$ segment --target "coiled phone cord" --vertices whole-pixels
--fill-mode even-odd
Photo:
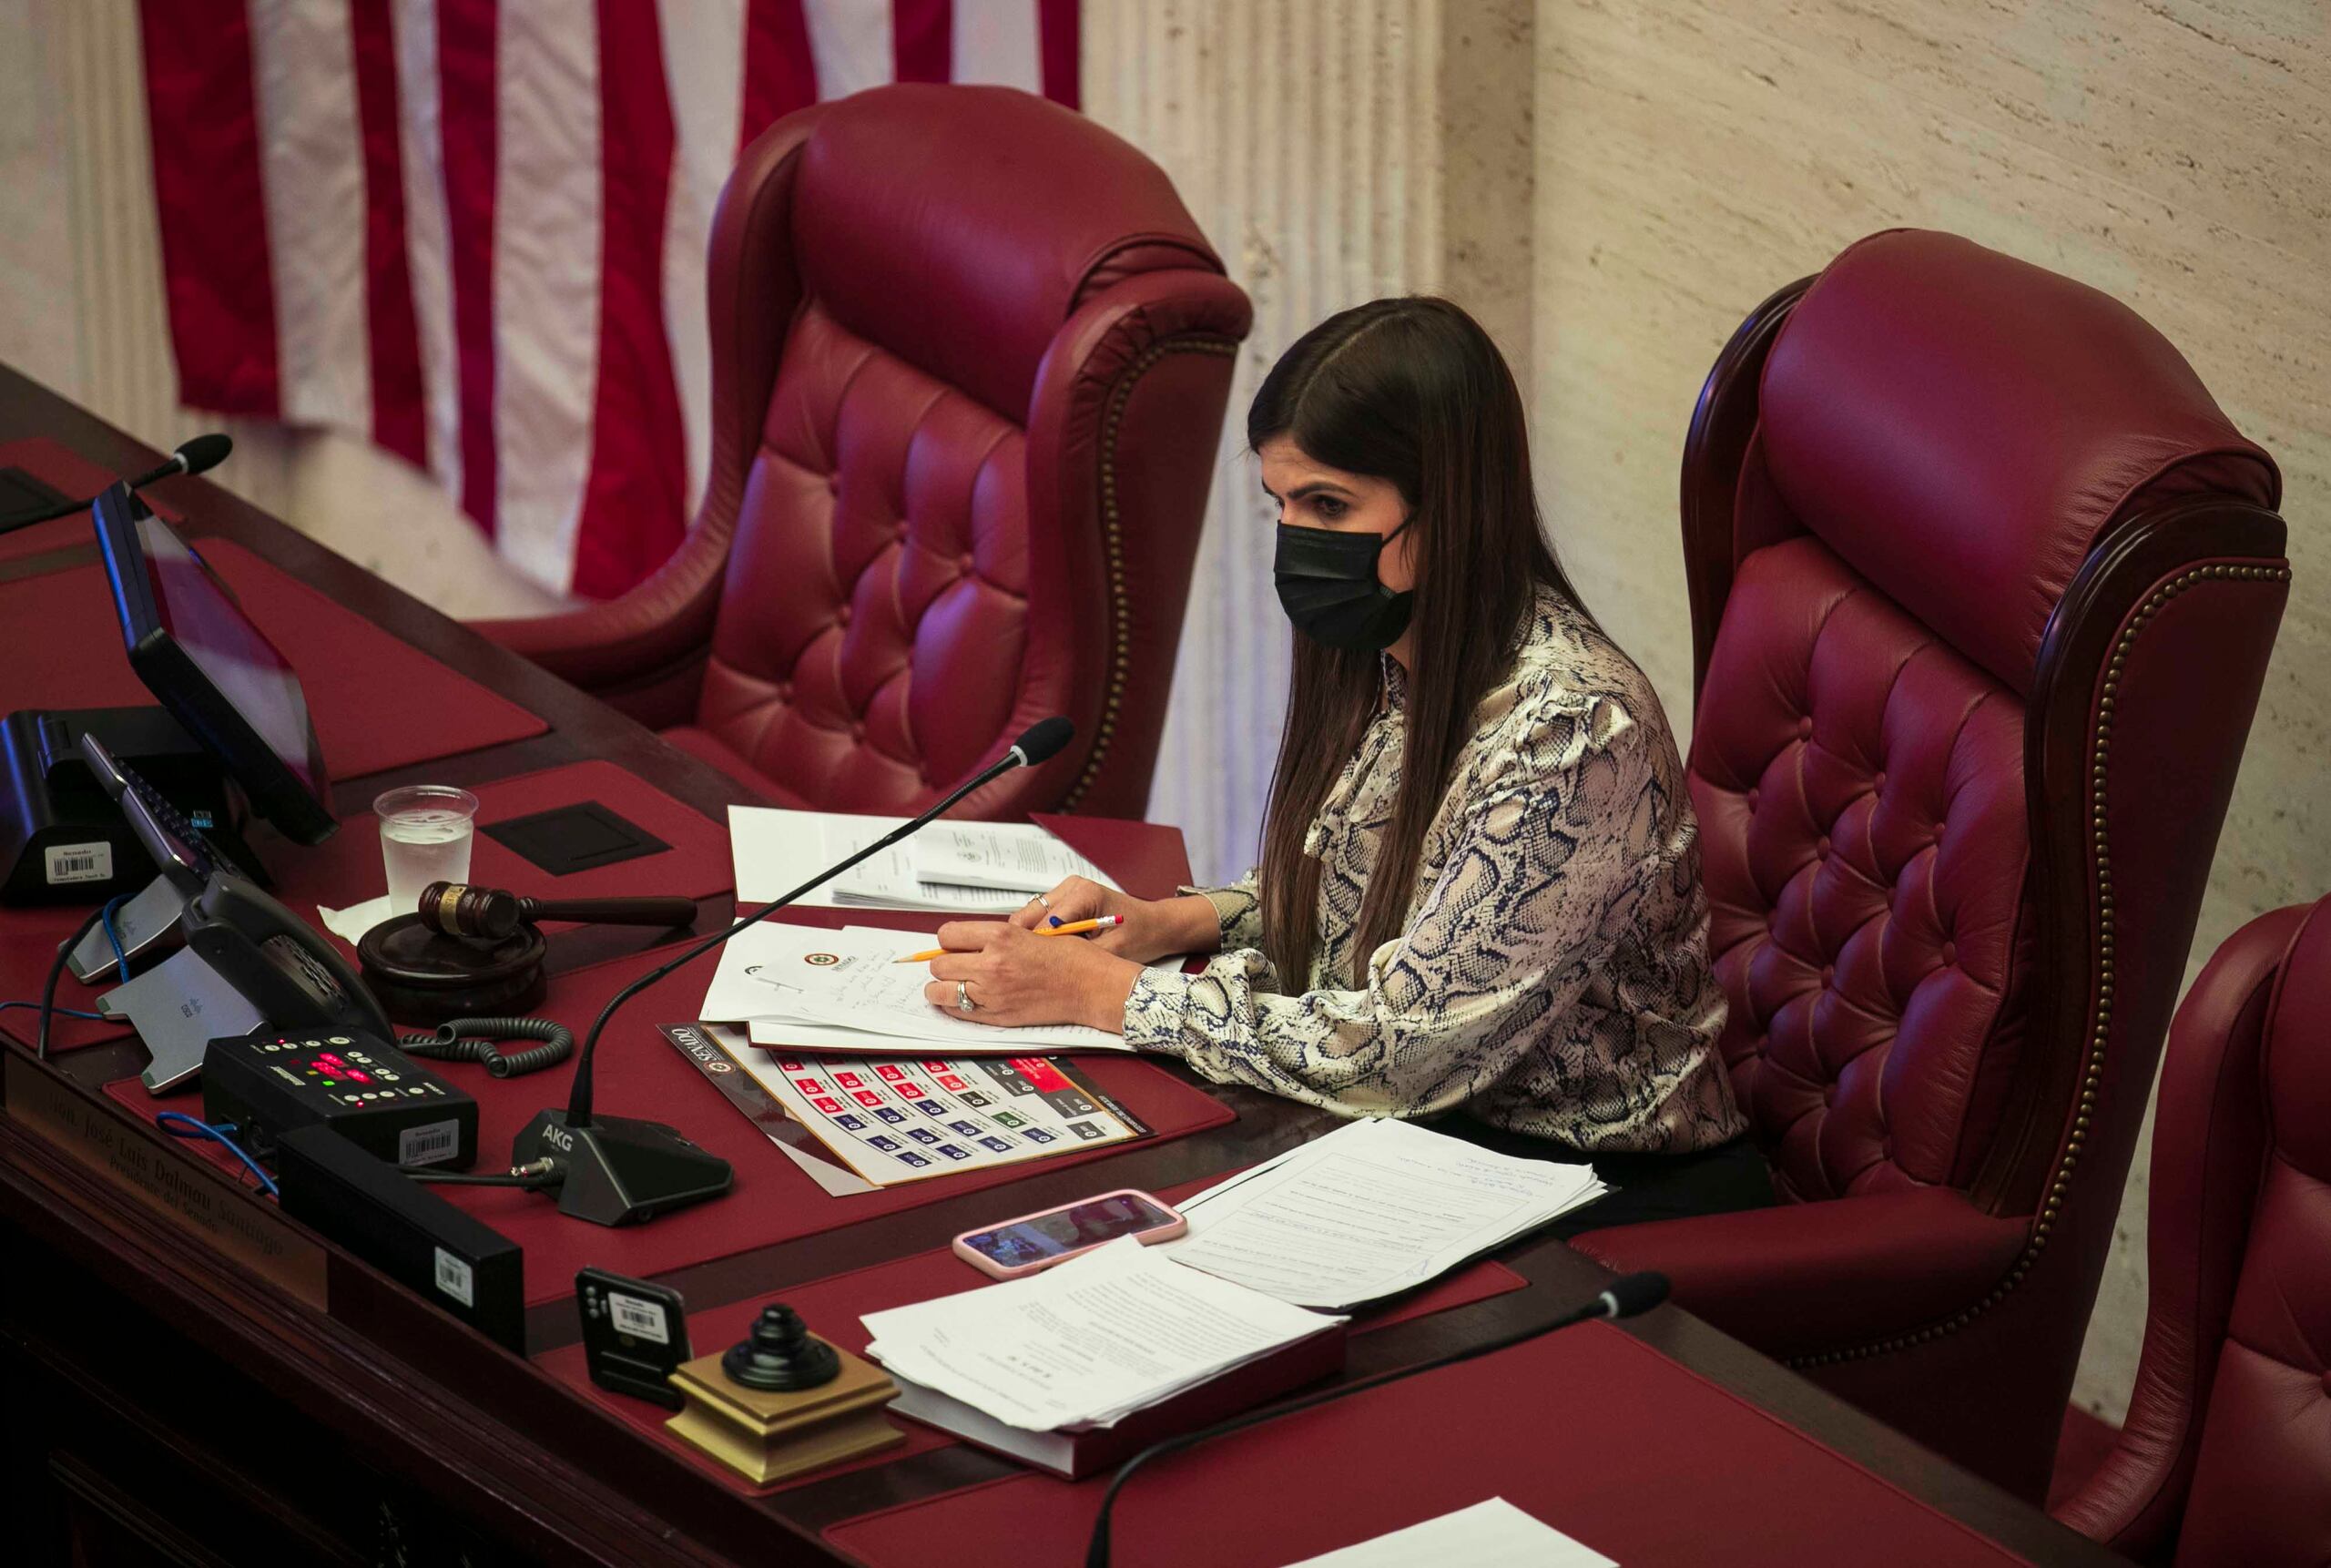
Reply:
[[[483,1064],[497,1080],[546,1069],[569,1057],[575,1047],[574,1034],[565,1027],[549,1020],[513,1017],[469,1017],[449,1020],[432,1033],[402,1035],[400,1044],[408,1054],[417,1057]],[[545,1042],[534,1047],[505,1054],[495,1041],[524,1038]]]

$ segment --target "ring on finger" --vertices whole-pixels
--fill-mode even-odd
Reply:
[[[976,1011],[976,1004],[970,996],[968,990],[968,981],[959,980],[957,983],[956,1003],[957,1007],[961,1012],[968,1013]]]

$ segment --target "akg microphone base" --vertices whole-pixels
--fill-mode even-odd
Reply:
[[[561,1213],[608,1227],[645,1221],[668,1210],[724,1195],[734,1183],[730,1163],[699,1148],[668,1125],[638,1119],[595,1115],[586,1126],[569,1126],[567,1111],[553,1107],[537,1115],[514,1140],[511,1162],[514,1168],[549,1159],[563,1174],[556,1190]]]

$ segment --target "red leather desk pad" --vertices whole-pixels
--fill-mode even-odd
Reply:
[[[708,954],[633,999],[602,1041],[595,1070],[596,1107],[605,1113],[667,1122],[735,1166],[735,1186],[724,1197],[668,1214],[647,1225],[609,1228],[566,1217],[546,1196],[507,1188],[444,1187],[442,1193],[524,1247],[525,1299],[529,1306],[571,1295],[575,1273],[586,1263],[646,1278],[1020,1178],[1031,1166],[1009,1166],[841,1197],[828,1196],[735,1109],[657,1033],[657,1024],[695,1019],[716,961]],[[1080,1060],[1094,1080],[1163,1140],[1227,1122],[1235,1114],[1209,1095],[1135,1057],[1093,1055]],[[479,1101],[481,1171],[503,1167],[515,1135],[536,1112],[565,1101],[572,1071],[566,1066],[499,1082],[474,1066],[450,1064],[438,1069]],[[583,1033],[613,993],[678,950],[676,946],[555,976],[541,1013]],[[199,1088],[156,1099],[132,1076],[106,1086],[109,1095],[146,1115],[159,1109],[199,1110]],[[1043,1161],[1045,1169],[1105,1156],[1126,1145]]]
[[[48,485],[71,500],[95,496],[120,477],[47,437],[30,437],[0,443],[0,469],[15,468]],[[0,535],[0,560],[91,544],[95,541],[87,506],[78,513]],[[182,515],[166,503],[149,500],[148,506],[158,514],[176,523]]]
[[[742,1339],[763,1305],[780,1299],[799,1312],[814,1331],[854,1353],[864,1354],[868,1338],[860,1321],[861,1315],[950,1295],[993,1283],[942,1247],[693,1313],[688,1318],[690,1345],[698,1356],[724,1349]],[[901,1418],[894,1420],[907,1441],[876,1454],[762,1487],[748,1481],[666,1432],[669,1412],[642,1400],[603,1390],[590,1381],[584,1349],[577,1343],[536,1357],[539,1365],[658,1443],[738,1492],[758,1495],[828,1478],[843,1471],[882,1463],[952,1444],[957,1440],[932,1428]],[[1355,1319],[1354,1332],[1363,1332],[1522,1288],[1526,1281],[1501,1264],[1479,1262],[1413,1295]],[[1214,1184],[1211,1177],[1160,1190],[1159,1196],[1175,1204]]]
[[[1887,1561],[1936,1568],[2024,1561],[1784,1423],[1607,1325],[1589,1324],[1237,1433],[1145,1467],[1121,1495],[1113,1515],[1113,1562],[1122,1568],[1275,1568],[1499,1496],[1628,1567],[1715,1561],[1745,1568]],[[1076,1568],[1108,1476],[1072,1484],[1031,1472],[882,1512],[826,1530],[828,1542],[872,1568],[947,1563],[953,1568]]]
[[[731,886],[732,859],[727,828],[612,762],[592,759],[471,787],[480,802],[470,881],[549,900],[655,894],[702,899]],[[312,921],[315,903],[341,908],[379,896],[387,890],[377,820],[368,801],[342,800],[342,830],[313,849],[279,849],[270,859],[280,885],[278,897]],[[664,850],[561,876],[545,871],[483,830],[489,826],[555,808],[595,800],[670,847]]]
[[[488,824],[571,803],[595,799],[671,847],[664,851],[557,878],[542,871],[481,831],[473,856],[473,881],[540,897],[579,898],[651,893],[702,898],[729,887],[731,862],[727,828],[611,763],[595,759],[479,785],[480,824]],[[316,904],[342,907],[378,896],[386,887],[376,820],[367,806],[322,845],[309,849],[275,845],[270,857],[282,902],[314,924]],[[36,999],[56,948],[87,915],[83,908],[0,909],[0,999]],[[117,1023],[59,1019],[52,1032],[52,1049],[65,1049],[118,1037],[127,1032]],[[85,987],[66,976],[59,984],[58,1005],[86,1009],[105,986]],[[36,1024],[30,1012],[14,1011],[4,1015],[12,1031],[30,1039]]]
[[[548,727],[539,717],[482,687],[227,539],[197,540],[196,548],[239,597],[246,611],[292,663],[302,681],[330,774],[336,779],[354,778],[539,734]],[[37,627],[30,658],[12,657],[0,670],[0,710],[152,705],[155,698],[130,669],[102,565],[89,565],[0,584],[0,626]]]

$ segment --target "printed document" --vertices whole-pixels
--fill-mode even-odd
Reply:
[[[817,907],[880,907],[994,916],[1008,914],[1067,875],[1081,875],[1115,887],[1099,868],[1043,829],[1032,823],[1009,824],[937,822],[803,896],[801,904]],[[774,901],[837,860],[875,842],[910,819],[731,806],[729,820],[738,901],[748,905]],[[946,864],[967,863],[984,871],[975,879],[934,878],[922,874],[916,857],[923,839],[942,835],[933,852]],[[1061,871],[1041,887],[1023,887],[999,880],[1013,876],[1023,881],[1039,869]]]
[[[1427,1563],[1437,1568],[1619,1568],[1616,1563],[1497,1497],[1351,1546],[1289,1564],[1288,1568],[1410,1568]]]
[[[916,877],[924,883],[996,890],[1018,893],[1023,903],[1031,895],[1046,892],[1073,875],[1113,886],[1096,864],[1055,836],[1036,825],[935,822],[903,842],[911,854]]]
[[[927,965],[897,962],[903,954],[937,946],[935,935],[852,926],[840,931],[767,923],[741,932],[726,944],[699,1014],[705,1021],[745,1023],[754,1044],[819,1051],[863,1050],[889,1055],[981,1053],[1019,1055],[1062,1050],[1127,1052],[1121,1036],[1091,1026],[1071,1024],[1001,1027],[968,1019],[931,1004],[923,993],[931,978]]]
[[[863,1317],[871,1356],[901,1378],[962,1402],[1008,1425],[1032,1431],[1107,1426],[1202,1381],[1330,1328],[1342,1319],[1298,1308],[1167,1261],[1125,1237],[1032,1277]]]
[[[1190,1227],[1186,1237],[1156,1247],[1172,1260],[1296,1304],[1340,1310],[1417,1287],[1594,1198],[1605,1190],[1590,1166],[1509,1156],[1404,1121],[1354,1122],[1180,1205]]]

